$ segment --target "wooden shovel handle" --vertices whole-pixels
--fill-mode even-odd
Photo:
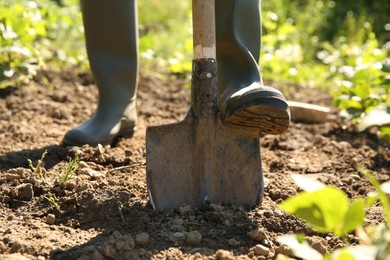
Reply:
[[[215,0],[192,0],[193,26],[193,36],[194,58],[195,60],[200,59],[216,59],[216,47],[215,24]]]

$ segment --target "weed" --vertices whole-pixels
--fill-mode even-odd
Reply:
[[[59,185],[62,186],[66,185],[70,180],[78,169],[78,165],[79,161],[78,153],[75,153],[75,157],[74,158],[69,160],[68,164],[67,164],[65,172],[60,176],[59,181]]]
[[[36,166],[35,167],[30,159],[27,159],[27,160],[32,171],[34,176],[38,176],[42,178],[43,178],[43,173],[41,165],[47,153],[47,150],[45,150],[42,155],[40,159],[38,161]]]
[[[55,195],[50,192],[48,192],[48,195],[43,197],[49,202],[50,202],[51,205],[55,207],[58,212],[60,212],[61,211],[60,206],[58,203],[58,199]]]

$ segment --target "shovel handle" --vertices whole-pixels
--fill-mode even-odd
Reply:
[[[215,0],[192,0],[193,26],[193,36],[194,58],[195,60],[200,59],[216,59],[216,47],[215,24]]]

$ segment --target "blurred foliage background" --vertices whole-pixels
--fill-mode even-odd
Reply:
[[[260,67],[264,80],[298,84],[304,87],[328,87],[332,93],[335,105],[339,108],[346,119],[359,122],[371,112],[379,110],[388,115],[390,110],[390,59],[390,0],[362,0],[350,1],[318,0],[275,0],[262,2],[263,34]],[[48,70],[52,71],[77,70],[87,71],[88,63],[84,49],[83,30],[78,0],[0,0],[0,89],[12,86],[27,85],[33,81],[39,80],[41,84],[51,85],[40,73]],[[142,73],[157,73],[161,76],[172,74],[182,77],[191,76],[192,44],[191,0],[150,0],[138,2],[140,41],[140,53],[142,64]],[[384,127],[382,133],[389,131]]]

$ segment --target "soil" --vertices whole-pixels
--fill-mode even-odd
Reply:
[[[332,108],[332,115],[326,123],[316,124],[292,123],[288,131],[280,136],[264,135],[260,139],[265,187],[263,203],[255,208],[246,208],[241,205],[206,204],[197,208],[182,207],[163,211],[153,210],[148,197],[145,179],[145,130],[148,125],[181,121],[189,106],[189,92],[187,80],[165,75],[141,76],[138,95],[139,125],[132,139],[120,139],[115,147],[64,147],[59,144],[65,132],[89,117],[93,113],[97,98],[97,92],[90,74],[46,74],[50,88],[37,85],[1,90],[0,98],[0,259],[251,259],[272,259],[279,253],[291,255],[290,250],[276,241],[280,235],[292,233],[303,233],[311,245],[322,253],[331,252],[347,243],[354,244],[358,240],[352,232],[346,242],[330,234],[322,234],[315,231],[302,221],[279,210],[277,204],[300,191],[289,176],[293,173],[309,176],[344,190],[350,198],[365,197],[373,188],[365,178],[355,169],[356,164],[360,164],[371,170],[380,182],[390,180],[390,158],[389,145],[378,139],[374,132],[356,133],[350,125],[342,123],[338,118],[336,109]],[[285,86],[269,83],[277,88],[283,89],[290,100],[312,103],[331,107],[331,97],[326,91],[299,86]],[[79,168],[65,185],[60,185],[59,180],[76,152],[80,156]],[[383,216],[379,206],[368,208],[367,224],[383,222]],[[47,151],[40,168],[34,174],[28,163],[29,158],[35,167],[45,151]]]

